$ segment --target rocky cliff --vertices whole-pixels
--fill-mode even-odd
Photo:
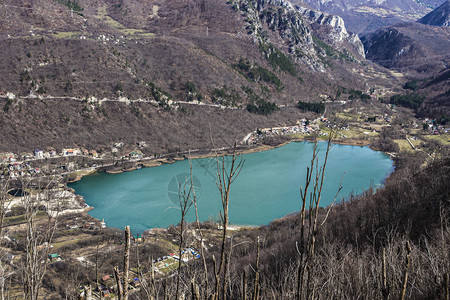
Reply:
[[[349,34],[346,29],[342,18],[317,12],[297,5],[293,6],[290,2],[281,0],[233,0],[229,2],[234,9],[243,13],[248,24],[248,33],[252,35],[255,43],[262,45],[273,42],[277,44],[277,38],[280,37],[288,48],[290,53],[298,60],[316,70],[324,71],[324,58],[345,58],[351,60],[357,57],[365,58],[362,44],[358,37],[354,34]],[[273,36],[276,32],[277,36]]]
[[[321,12],[303,7],[298,6],[297,8],[308,21],[320,36],[332,45],[339,49],[349,47],[361,57],[365,57],[364,47],[357,34],[348,32],[345,26],[344,21],[341,17],[335,15],[331,15]]]

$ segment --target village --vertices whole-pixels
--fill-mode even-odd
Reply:
[[[225,148],[201,150],[197,149],[181,152],[161,154],[155,154],[151,156],[145,155],[142,150],[147,147],[147,142],[141,141],[131,145],[126,145],[122,142],[117,142],[101,150],[87,149],[82,147],[64,148],[60,150],[50,147],[45,149],[35,148],[32,152],[16,153],[8,152],[0,153],[0,179],[12,179],[48,176],[57,176],[66,177],[79,171],[85,171],[89,174],[94,170],[103,170],[113,173],[131,170],[145,166],[153,166],[165,163],[171,163],[190,153],[201,153],[207,151],[226,150]],[[256,146],[264,143],[264,139],[268,137],[285,136],[289,138],[302,139],[314,136],[326,139],[331,128],[335,130],[340,138],[355,138],[355,131],[359,128],[365,131],[359,130],[360,137],[365,138],[380,130],[383,126],[390,126],[392,119],[388,114],[380,115],[366,116],[360,112],[356,114],[342,113],[341,117],[347,121],[338,125],[323,116],[314,120],[302,119],[297,121],[295,125],[266,128],[259,128],[245,136],[241,142],[241,146]],[[437,136],[441,135],[444,140],[450,129],[429,118],[425,118],[413,123],[411,129],[418,134],[418,129],[422,134]],[[130,167],[122,167],[128,163],[135,164]],[[418,140],[413,134],[412,139]],[[359,120],[363,118],[364,124]]]
[[[133,268],[130,272],[130,279],[128,287],[131,293],[138,291],[143,283],[147,289],[149,279],[156,280],[169,276],[175,272],[178,268],[180,263],[183,265],[187,265],[190,261],[199,259],[201,256],[195,248],[191,247],[182,250],[181,262],[179,256],[173,253],[168,253],[170,254],[152,260],[150,270],[144,270],[137,268]],[[100,299],[105,298],[110,299],[114,299],[118,291],[116,277],[111,273],[101,277],[97,286],[97,282],[92,282],[91,285],[85,285],[80,288],[80,297],[84,299]],[[96,265],[84,257],[78,257],[77,260],[82,263],[92,268]],[[55,253],[53,254],[49,254],[49,260],[52,262],[56,262],[61,260],[60,256]],[[143,238],[139,233],[136,237],[132,237],[132,242],[136,244],[143,242]]]

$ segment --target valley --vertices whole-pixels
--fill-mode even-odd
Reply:
[[[326,299],[330,298],[404,299],[447,299],[449,294],[449,189],[450,101],[448,1],[381,1],[189,0],[38,0],[1,0],[0,11],[0,294],[9,299]],[[183,165],[189,175],[192,160],[203,165],[218,158],[209,171],[216,191],[206,197],[216,212],[197,221],[193,214],[204,209],[194,201],[197,185],[186,180],[184,192],[175,193],[173,219],[156,212],[158,205],[134,209],[114,203],[116,195],[135,203],[145,188],[131,185],[144,179],[134,175]],[[346,202],[330,202],[335,195],[321,194],[329,185],[340,192],[339,180],[323,175],[326,166],[341,170],[353,162],[349,150],[333,156],[340,149],[357,149],[371,154],[375,150],[388,154],[396,170],[389,176],[360,187],[344,187]],[[308,159],[295,167],[295,157],[286,162],[281,154],[267,169],[256,169],[262,162],[249,163],[248,169],[255,169],[257,204],[243,206],[253,193],[234,182],[247,172],[240,155],[253,155],[270,162],[269,153],[293,147],[301,142],[318,142],[320,150],[297,151]],[[97,192],[106,180],[113,178],[132,178],[115,182],[102,208],[112,209],[122,223],[91,216],[96,211],[71,187],[92,178],[99,181],[91,190]],[[383,163],[358,162],[361,174],[366,175]],[[277,216],[253,222],[245,216],[255,212],[259,218],[279,211]],[[138,232],[121,228],[137,218]],[[162,175],[155,174],[151,179],[167,187]],[[270,194],[278,206],[272,209],[266,204]],[[333,137],[329,163],[326,144]],[[234,163],[221,164],[221,156]],[[308,175],[298,180],[297,172]]]

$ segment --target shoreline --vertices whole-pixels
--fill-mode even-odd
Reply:
[[[96,169],[92,172],[81,174],[74,180],[69,183],[72,183],[80,180],[86,176],[91,175],[102,171],[109,174],[118,174],[139,169],[138,166],[143,167],[154,167],[166,164],[170,164],[187,159],[197,159],[215,157],[215,156],[230,155],[230,149],[223,150],[215,152],[214,150],[203,154],[185,155],[173,158],[157,158],[135,161],[133,167],[108,170],[98,170],[102,168]],[[258,145],[246,147],[246,149],[237,150],[236,153],[240,155],[261,152],[270,150],[282,147],[292,142],[309,142],[322,141],[326,142],[326,140],[293,137],[279,144],[273,146],[260,144]],[[370,147],[370,143],[368,140],[348,139],[341,139],[332,142],[332,143],[341,145],[358,146],[362,147],[369,146],[372,150],[380,152],[380,150]],[[72,188],[71,192],[78,197],[84,204],[87,208],[81,213],[88,216],[88,212],[95,208],[87,205],[83,196],[79,195]],[[254,228],[261,227],[254,225],[248,225],[230,224],[231,227],[236,228],[235,230]],[[280,218],[272,220],[271,222],[284,219],[298,212],[292,212]],[[154,228],[149,228],[143,231],[143,233],[150,232],[154,229],[168,229],[156,227]],[[383,181],[387,180],[395,171],[395,161],[393,162],[394,169]],[[391,161],[395,156],[395,154],[382,152],[390,156]],[[95,218],[100,222],[101,220]]]
[[[77,174],[76,178],[70,181],[69,184],[80,180],[86,176],[100,172],[104,172],[108,174],[119,174],[137,170],[141,168],[157,167],[166,164],[172,164],[178,161],[182,161],[188,159],[196,159],[209,158],[217,156],[224,156],[232,155],[228,152],[233,148],[223,148],[218,151],[207,151],[206,153],[198,154],[183,154],[183,156],[163,158],[146,158],[132,162],[132,166],[126,167],[115,167],[111,168],[107,167],[99,167],[92,170],[94,171]],[[239,155],[261,152],[270,150],[282,147],[292,142],[304,142],[327,141],[325,140],[304,138],[292,137],[287,140],[279,144],[272,146],[271,145],[257,144],[254,146],[240,146],[245,148],[241,150],[237,148],[236,153]],[[369,146],[372,150],[381,152],[380,150],[370,146],[370,141],[366,140],[352,139],[340,139],[331,142],[334,144],[354,146]],[[395,158],[395,153],[390,153],[382,152],[393,158]],[[81,172],[79,171],[74,171],[73,173]]]

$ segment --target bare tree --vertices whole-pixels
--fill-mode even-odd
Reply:
[[[3,235],[4,219],[6,212],[6,205],[8,194],[9,180],[5,180],[0,183],[0,239],[0,247],[3,240]],[[6,274],[5,255],[7,254],[1,249],[0,258],[0,286],[1,300],[5,299],[5,290],[6,286],[5,285],[7,277]]]
[[[124,300],[128,300],[128,293],[129,275],[129,271],[130,251],[130,241],[131,237],[130,226],[126,226],[125,229],[125,241],[124,262],[124,269],[123,298]]]
[[[181,215],[180,220],[179,233],[178,231],[180,241],[179,242],[179,247],[178,252],[179,256],[178,263],[178,269],[176,289],[176,299],[179,299],[180,295],[181,274],[183,251],[185,244],[185,232],[186,222],[185,220],[190,208],[196,201],[195,190],[192,178],[192,166],[190,169],[190,174],[189,178],[185,178],[185,181],[179,183],[179,207]]]
[[[57,227],[57,218],[59,211],[59,205],[57,199],[52,199],[49,193],[50,187],[54,182],[51,180],[44,184],[38,180],[37,185],[38,189],[34,189],[31,181],[22,183],[21,187],[24,192],[22,199],[22,204],[25,208],[26,230],[26,239],[24,247],[26,251],[24,265],[22,270],[24,290],[24,298],[28,300],[36,300],[38,299],[43,280],[47,267],[49,261],[47,257],[49,253],[52,240],[55,231]]]
[[[299,300],[305,298],[307,299],[314,298],[311,293],[314,289],[310,284],[312,278],[311,269],[313,258],[314,260],[316,238],[320,229],[324,224],[335,201],[342,187],[341,184],[329,208],[323,221],[319,223],[319,211],[325,176],[325,172],[329,153],[334,132],[330,132],[323,165],[319,168],[317,142],[314,143],[314,147],[311,162],[306,172],[305,186],[300,188],[301,203],[300,218],[300,244],[297,249],[299,256],[299,262],[297,276],[297,284],[296,299]]]
[[[236,141],[234,144],[233,151],[230,157],[229,167],[228,168],[225,155],[220,158],[216,155],[217,165],[217,180],[216,184],[219,190],[221,198],[222,208],[221,214],[222,228],[223,229],[222,236],[219,266],[217,266],[214,260],[215,278],[214,299],[218,299],[220,294],[220,282],[222,279],[222,298],[226,298],[226,274],[225,270],[227,269],[228,260],[225,259],[228,251],[227,238],[227,234],[229,218],[228,216],[230,197],[231,186],[241,172],[245,161],[242,156],[236,153]]]

